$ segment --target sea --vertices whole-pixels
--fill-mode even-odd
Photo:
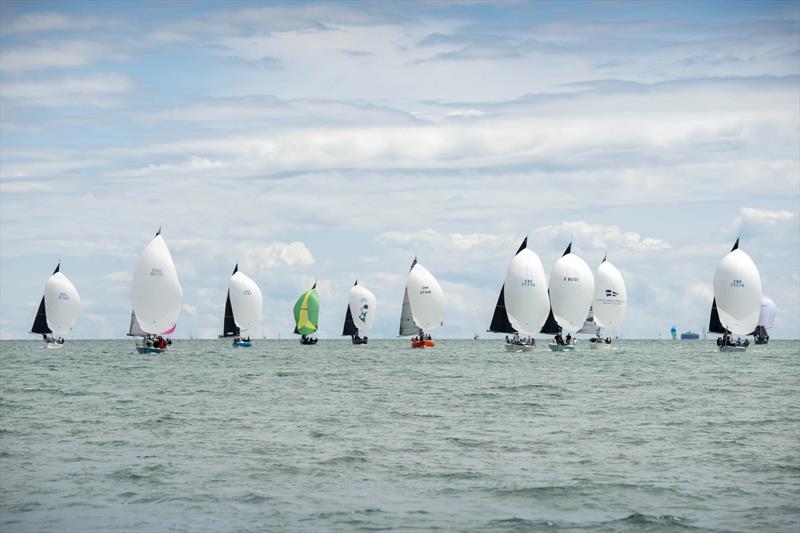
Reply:
[[[585,342],[574,352],[551,353],[543,342],[530,353],[506,353],[502,340],[440,340],[434,349],[412,350],[407,340],[371,340],[365,347],[323,338],[316,346],[302,346],[296,341],[257,340],[251,349],[234,349],[224,340],[177,340],[167,355],[139,355],[132,341],[70,341],[60,350],[46,349],[37,341],[0,341],[0,528],[1,532],[220,531],[435,531],[659,532],[663,531],[800,532],[800,341],[775,341],[737,353],[718,353],[713,341],[616,341],[609,350],[591,350]]]

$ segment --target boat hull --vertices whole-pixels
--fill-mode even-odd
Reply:
[[[755,339],[754,344],[759,345],[764,345],[768,344],[768,340],[756,340]]]
[[[315,338],[311,339],[312,338],[304,340],[302,338],[300,341],[301,345],[316,345],[318,341],[319,340]]]
[[[63,348],[64,344],[60,343],[49,342],[44,344],[47,349],[58,349]]]
[[[504,345],[508,352],[520,353],[521,352],[528,352],[533,350],[534,346],[530,345],[525,345],[508,343]]]
[[[368,344],[368,339],[364,338],[362,339],[352,339],[352,344],[355,345],[364,345]]]
[[[435,341],[433,340],[424,340],[420,341],[412,341],[411,344],[412,348],[431,348],[435,347]]]
[[[549,347],[551,351],[557,352],[564,351],[574,351],[576,347],[574,346],[576,345],[565,345],[559,344],[551,343],[547,345]]]
[[[136,345],[137,352],[141,354],[158,354],[166,352],[168,350],[165,348],[145,347]]]
[[[252,347],[252,342],[246,341],[237,341],[232,344],[234,348],[248,348]]]
[[[747,348],[746,346],[731,346],[728,345],[724,346],[720,346],[719,349],[720,352],[744,352],[748,349]]]

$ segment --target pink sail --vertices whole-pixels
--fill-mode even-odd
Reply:
[[[174,326],[167,330],[161,333],[161,335],[166,335],[174,333],[174,332],[176,329],[176,325],[174,325]]]

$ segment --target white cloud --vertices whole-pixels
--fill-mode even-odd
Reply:
[[[638,232],[624,231],[616,225],[593,224],[583,221],[567,221],[556,225],[543,227],[536,230],[533,235],[540,237],[549,242],[558,242],[566,244],[569,239],[574,239],[575,244],[580,247],[589,248],[597,250],[614,249],[620,249],[633,252],[650,252],[668,249],[672,247],[663,239],[651,237],[643,237]]]
[[[778,222],[792,220],[794,217],[793,213],[786,211],[775,211],[766,209],[748,208],[740,208],[740,214],[743,222],[753,224],[762,224],[773,225]]]
[[[197,307],[194,306],[189,304],[183,304],[182,306],[182,310],[186,313],[191,316],[196,316],[198,311],[197,312]]]
[[[4,99],[14,100],[30,105],[55,106],[107,106],[116,104],[121,96],[133,90],[133,81],[128,77],[118,73],[104,73],[95,75],[68,77],[58,79],[36,80],[4,81],[0,85],[0,92]]]
[[[113,48],[106,43],[78,40],[67,40],[65,41],[41,41],[30,44],[11,46],[6,46],[0,54],[0,66],[3,73],[22,72],[27,72],[48,69],[62,69],[86,66],[105,58],[112,57],[114,53]]]

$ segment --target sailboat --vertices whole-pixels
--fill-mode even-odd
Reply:
[[[777,310],[776,306],[773,300],[765,295],[762,295],[761,311],[760,312],[756,328],[751,334],[754,336],[754,343],[758,345],[763,344],[767,344],[769,340],[769,336],[766,330],[773,326]]]
[[[357,279],[350,291],[348,303],[344,322],[342,336],[351,336],[353,344],[359,345],[368,343],[368,336],[361,337],[358,333],[368,330],[372,325],[375,319],[376,299],[373,293],[364,287],[359,285]]]
[[[402,308],[399,331],[400,336],[414,336],[411,341],[412,348],[434,348],[435,343],[429,334],[425,335],[425,330],[429,331],[443,325],[444,319],[444,310],[447,300],[441,287],[432,274],[420,264],[415,257],[412,263],[407,281]]]
[[[160,353],[165,351],[172,341],[163,337],[174,332],[181,309],[183,293],[171,255],[159,228],[155,236],[145,248],[136,263],[133,276],[131,325],[128,335],[142,337],[141,341],[137,341],[136,348],[139,353]]]
[[[673,325],[670,330],[671,337],[673,340],[677,340],[678,336],[677,327],[674,325]]]
[[[524,352],[532,350],[536,342],[531,335],[541,329],[547,319],[550,309],[549,297],[547,291],[547,281],[541,261],[536,253],[527,248],[527,236],[508,267],[501,295],[504,305],[506,317],[515,334],[511,340],[507,338],[506,349],[513,352]],[[526,336],[523,340],[519,335],[520,333]]]
[[[63,337],[71,331],[78,317],[80,310],[80,298],[76,289],[69,279],[60,270],[60,261],[46,282],[43,295],[31,329],[31,333],[41,335],[46,347],[51,348],[61,348],[65,342]]]
[[[560,333],[565,330],[569,332],[576,332],[582,328],[588,314],[588,310],[591,305],[594,291],[594,280],[591,270],[584,260],[571,252],[572,243],[570,242],[562,256],[555,264],[549,278],[549,291],[552,317],[558,327],[556,341],[547,345],[553,351],[570,351],[575,349],[575,340],[561,342]],[[549,317],[544,326],[548,327]]]
[[[253,346],[250,334],[243,338],[240,332],[247,331],[252,332],[258,329],[260,323],[263,300],[262,294],[258,286],[250,277],[239,271],[237,262],[230,279],[226,302],[223,333],[220,337],[233,337],[232,343],[233,347],[247,348]]]
[[[600,336],[603,328],[618,332],[621,327],[627,304],[627,290],[621,273],[613,264],[608,261],[606,254],[598,267],[595,276],[595,287],[592,307],[590,309],[590,315],[593,319],[596,337],[590,340],[590,347],[595,348],[610,346],[611,338],[604,339]]]
[[[302,294],[298,299],[293,309],[293,312],[296,325],[294,331],[295,334],[301,334],[300,342],[304,345],[313,345],[318,342],[318,338],[309,336],[318,330],[319,306],[319,298],[315,282],[311,289]]]
[[[748,335],[756,329],[761,308],[762,296],[760,275],[756,266],[748,254],[739,248],[738,237],[733,248],[720,262],[714,274],[714,296],[709,324],[709,332],[724,335],[716,340],[721,352],[745,351],[749,344],[749,340],[733,342],[729,334]]]

